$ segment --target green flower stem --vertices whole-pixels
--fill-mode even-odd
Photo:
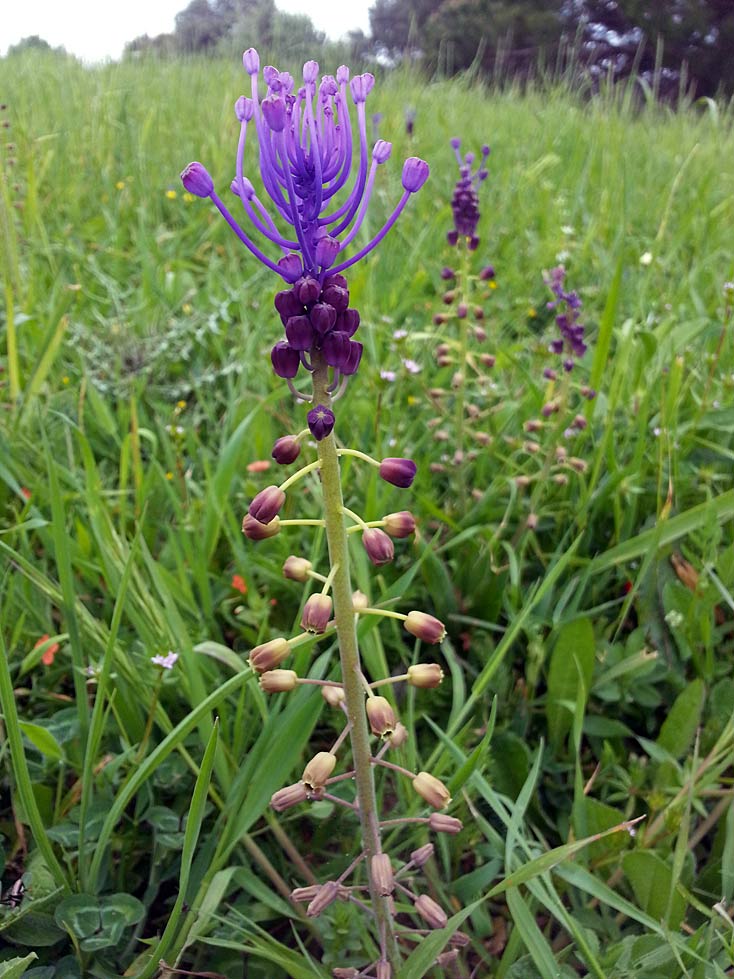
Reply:
[[[336,450],[339,457],[344,456],[351,456],[362,460],[376,467],[380,467],[380,462],[367,454],[355,449],[347,448],[340,448]]]
[[[460,461],[456,468],[459,486],[459,495],[461,506],[461,513],[465,511],[466,495],[465,468],[463,461],[465,434],[465,408],[466,376],[468,353],[468,315],[462,319],[457,319],[459,332],[458,357],[458,372],[461,380],[455,391],[454,399],[455,417],[455,449]],[[470,298],[469,269],[470,265],[469,258],[470,254],[468,247],[461,247],[462,256],[458,295],[456,299],[457,305],[463,302],[467,305]]]
[[[353,520],[357,526],[359,530],[365,530],[368,526],[366,522],[357,514],[346,507],[342,506],[342,512]]]
[[[380,830],[371,759],[371,751],[361,676],[361,665],[356,633],[356,617],[353,609],[348,544],[345,524],[339,461],[335,437],[333,433],[318,443],[327,541],[331,566],[339,565],[331,587],[339,648],[347,719],[350,725],[350,736],[364,850],[367,860],[369,886],[379,934],[384,940],[388,960],[396,971],[400,962],[388,900],[378,893],[369,871],[371,857],[381,852]],[[313,379],[314,403],[330,407],[328,367],[318,353],[313,360]]]
[[[303,467],[286,479],[279,487],[283,492],[313,470],[318,469],[320,465],[320,461],[316,461]]]
[[[392,618],[405,622],[408,617],[405,613],[396,612],[392,610],[366,607],[359,609],[359,615],[373,615]]]

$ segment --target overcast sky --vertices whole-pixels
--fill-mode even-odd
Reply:
[[[2,0],[3,11],[0,15],[0,54],[5,55],[8,46],[27,36],[38,35],[54,46],[61,46],[88,62],[120,57],[125,43],[142,34],[154,35],[173,30],[175,14],[187,6],[189,0]],[[350,30],[360,28],[367,33],[369,29],[368,10],[374,0],[350,0],[349,4],[333,0],[276,0],[277,7],[286,12],[307,13],[317,28],[334,40]]]

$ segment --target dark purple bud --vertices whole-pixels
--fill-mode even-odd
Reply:
[[[405,458],[399,458],[389,457],[382,460],[379,467],[379,474],[382,479],[400,488],[406,488],[410,487],[415,477],[417,470],[417,466],[412,460]]]
[[[333,306],[326,303],[316,303],[312,308],[310,312],[310,321],[313,327],[319,334],[324,335],[333,329],[335,325],[337,317],[337,313]]]
[[[344,375],[350,376],[356,373],[360,364],[363,351],[363,345],[358,342],[349,340],[348,354],[346,362],[342,364],[341,370]]]
[[[288,465],[295,461],[299,456],[301,449],[299,441],[295,436],[288,435],[277,439],[273,446],[272,455],[273,459],[280,465]]]
[[[299,352],[293,348],[285,341],[280,341],[272,348],[271,355],[271,360],[275,373],[282,378],[287,379],[292,379],[297,375],[300,364]]]
[[[327,364],[334,368],[342,369],[349,359],[349,347],[351,342],[346,334],[336,331],[332,331],[326,335],[323,341],[322,352]]]
[[[274,298],[274,305],[282,320],[284,325],[291,317],[304,314],[304,309],[303,305],[299,300],[292,289],[279,291]]]
[[[478,247],[480,243],[480,239],[475,235],[468,238],[467,245],[469,251],[475,251]]]
[[[334,427],[335,421],[334,413],[323,405],[319,405],[308,412],[307,419],[308,426],[312,434],[316,441],[320,441],[329,436]]]
[[[348,308],[337,316],[337,320],[334,328],[350,337],[354,335],[359,327],[360,319],[359,312],[355,309]]]
[[[322,300],[331,305],[338,312],[342,312],[347,309],[349,301],[349,295],[348,290],[337,285],[331,285],[323,289]]]
[[[428,164],[422,159],[415,157],[408,157],[404,163],[402,175],[402,182],[404,189],[410,193],[415,193],[421,188],[428,178],[430,171]]]
[[[317,280],[311,277],[305,276],[296,285],[296,292],[303,305],[310,305],[318,300],[321,292],[321,288]]]
[[[244,517],[242,524],[242,533],[250,540],[257,541],[267,539],[278,534],[280,527],[280,518],[276,516],[270,523],[266,525],[261,523],[249,514]]]
[[[340,246],[338,241],[333,237],[326,235],[319,240],[316,246],[315,253],[315,260],[318,265],[323,268],[328,268],[333,265],[339,253]]]
[[[332,610],[332,599],[326,594],[312,594],[305,603],[301,621],[301,628],[308,632],[319,634],[324,633],[331,618]]]
[[[212,178],[206,169],[200,162],[193,161],[181,172],[180,176],[185,189],[189,193],[202,198],[206,198],[210,196],[214,189]]]
[[[253,48],[248,48],[243,54],[243,64],[246,71],[249,75],[254,75],[259,71],[260,63],[258,52]]]
[[[574,367],[574,361],[572,358],[568,358],[563,361],[563,367],[566,372],[571,372]]]
[[[285,128],[286,118],[286,104],[284,99],[278,95],[270,95],[261,101],[261,107],[264,118],[270,129],[274,132],[281,132]]]
[[[455,271],[448,267],[444,267],[441,272],[441,278],[445,280],[453,280],[455,277]]]
[[[285,330],[287,339],[291,347],[298,351],[308,350],[312,347],[314,340],[314,332],[308,315],[297,315],[289,318],[285,325]]]
[[[485,281],[490,280],[495,278],[495,271],[492,265],[487,265],[480,270],[479,276],[480,280]]]
[[[546,367],[543,372],[543,377],[548,380],[555,381],[557,378],[557,372],[551,368]]]
[[[348,289],[348,285],[346,277],[340,273],[334,273],[336,274],[327,275],[323,282],[323,288],[327,288],[331,286],[338,286],[344,289]]]
[[[249,515],[262,524],[268,525],[279,513],[286,499],[285,493],[276,485],[271,485],[259,492],[253,499],[248,509]]]
[[[362,539],[365,549],[370,560],[374,565],[379,566],[391,562],[394,557],[394,546],[390,537],[383,531],[377,528],[368,528],[363,532]]]
[[[295,253],[289,253],[280,259],[277,264],[285,280],[291,283],[297,282],[303,274],[303,266],[301,257]]]
[[[457,245],[458,241],[458,233],[456,230],[452,230],[447,233],[447,241],[449,245],[453,247]]]

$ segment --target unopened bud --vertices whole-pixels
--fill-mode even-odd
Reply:
[[[394,556],[394,546],[389,536],[383,531],[377,528],[367,528],[363,533],[362,538],[363,544],[370,560],[375,566],[380,566],[393,560]]]
[[[532,481],[529,476],[521,475],[514,478],[515,484],[518,488],[522,489],[526,488],[530,486]]]
[[[290,647],[288,642],[283,636],[252,648],[249,658],[249,664],[257,673],[264,673],[277,667],[290,653]]]
[[[485,313],[484,309],[480,306],[476,306],[473,311],[474,318],[480,321],[484,319]]]
[[[435,963],[438,967],[444,970],[453,966],[457,961],[460,953],[459,953],[458,949],[453,949],[448,951],[444,952],[437,956]]]
[[[262,490],[253,498],[248,511],[250,516],[262,524],[267,525],[277,516],[285,501],[285,494],[277,485],[271,485]]]
[[[301,582],[306,582],[309,576],[308,572],[312,569],[312,563],[304,558],[293,555],[290,555],[284,563],[282,571],[285,578]]]
[[[321,687],[322,696],[329,706],[334,707],[338,707],[344,702],[345,698],[344,690],[341,686],[334,684],[326,684]]]
[[[443,294],[442,300],[444,304],[448,305],[452,304],[456,296],[455,290],[449,290]]]
[[[444,678],[444,674],[439,664],[433,663],[422,663],[409,666],[407,673],[407,681],[410,685],[421,688],[430,689],[438,687]]]
[[[420,772],[413,779],[413,786],[416,792],[431,806],[436,809],[441,809],[448,805],[451,801],[451,797],[447,788],[439,779],[427,772]]]
[[[323,789],[336,764],[336,756],[328,752],[318,752],[305,767],[301,780],[307,788],[312,791],[317,791]]]
[[[523,449],[530,454],[534,454],[541,450],[540,444],[532,440],[528,440],[523,443]]]
[[[489,354],[480,354],[480,361],[482,365],[488,368],[493,368],[496,362],[496,356]]]
[[[393,892],[394,888],[394,876],[389,856],[383,852],[372,856],[370,864],[372,882],[378,893],[382,896],[387,896]]]
[[[580,473],[585,473],[588,467],[586,461],[577,457],[569,457],[567,461],[570,466],[576,471]]]
[[[389,962],[381,958],[376,964],[375,971],[375,979],[392,979],[393,973],[392,968]]]
[[[279,533],[280,525],[280,519],[278,515],[266,525],[257,520],[248,513],[244,518],[242,524],[242,533],[249,539],[255,541],[263,540],[274,536]]]
[[[400,488],[406,488],[410,487],[415,477],[417,469],[416,465],[412,460],[405,458],[388,457],[382,460],[379,467],[379,474],[382,479]]]
[[[384,529],[391,537],[399,539],[405,538],[413,534],[416,528],[416,521],[412,514],[408,511],[404,510],[386,515],[383,519],[384,523]]]
[[[566,449],[563,445],[558,445],[555,449],[555,456],[557,461],[562,462],[566,459],[568,454]]]
[[[413,866],[417,868],[423,867],[433,855],[434,851],[434,846],[432,843],[428,843],[412,852],[411,851],[410,860]]]
[[[366,710],[372,733],[380,737],[388,738],[393,734],[397,722],[394,710],[386,698],[379,696],[368,697],[366,704]]]
[[[551,401],[543,405],[541,412],[544,417],[549,417],[553,414],[558,412],[559,408],[559,403],[555,401]]]
[[[462,386],[464,382],[464,374],[460,371],[458,371],[453,374],[451,384],[452,384],[452,388],[456,390]]]
[[[447,915],[439,905],[431,898],[427,894],[422,894],[415,901],[415,909],[431,928],[438,929],[445,927],[447,923]]]
[[[429,828],[436,832],[442,832],[451,835],[457,835],[463,828],[463,824],[459,819],[445,814],[436,812],[431,814],[428,821]]]
[[[530,419],[525,422],[523,427],[525,432],[530,433],[538,432],[542,430],[544,424],[542,420],[538,419]]]
[[[263,673],[260,677],[260,685],[262,690],[266,693],[270,693],[287,692],[292,690],[296,687],[298,679],[297,673],[291,670],[274,669]]]
[[[328,595],[317,593],[310,596],[305,604],[301,621],[301,628],[310,633],[319,634],[324,633],[330,620],[332,612],[332,599]]]
[[[466,318],[468,311],[467,305],[463,302],[458,304],[456,310],[456,314],[457,318],[461,319]]]
[[[388,737],[386,739],[389,744],[390,748],[397,748],[402,746],[407,740],[409,736],[408,729],[399,721],[398,721],[392,734]]]
[[[460,931],[458,931],[453,934],[449,940],[449,945],[459,948],[466,947],[470,942],[470,938],[467,934]]]
[[[317,884],[293,889],[290,894],[290,899],[294,902],[309,902],[315,898],[320,890],[321,886],[322,885]]]
[[[568,485],[568,477],[562,473],[558,473],[553,476],[553,481],[556,485],[563,486]]]
[[[315,917],[320,914],[336,900],[339,895],[339,884],[335,881],[328,881],[319,888],[319,892],[309,904],[306,910],[307,917]]]
[[[278,464],[287,465],[295,461],[299,456],[301,449],[300,443],[296,437],[291,435],[287,435],[277,439],[273,446],[271,456]]]
[[[587,426],[587,422],[586,417],[578,413],[574,418],[571,426],[579,430],[584,430]]]
[[[532,530],[536,530],[538,523],[538,516],[534,513],[530,513],[527,518],[526,523],[527,529]]]
[[[487,332],[483,327],[475,326],[473,331],[474,339],[478,342],[484,342],[487,338]]]
[[[307,800],[307,792],[305,786],[300,782],[295,784],[287,786],[274,793],[270,801],[271,807],[277,812],[282,812]]]
[[[409,612],[404,623],[406,630],[418,638],[431,644],[438,644],[443,640],[446,634],[446,629],[442,622],[429,614],[421,611],[414,610]]]
[[[357,979],[359,973],[357,969],[352,967],[342,968],[337,967],[332,970],[332,976],[336,979]]]

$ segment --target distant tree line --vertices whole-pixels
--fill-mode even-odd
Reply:
[[[408,58],[422,62],[430,69],[451,73],[474,67],[497,78],[531,73],[543,65],[550,69],[576,67],[592,78],[609,77],[616,80],[634,74],[647,80],[657,90],[675,91],[684,86],[698,96],[734,91],[734,0],[377,0],[370,11],[372,46],[392,58]]]

